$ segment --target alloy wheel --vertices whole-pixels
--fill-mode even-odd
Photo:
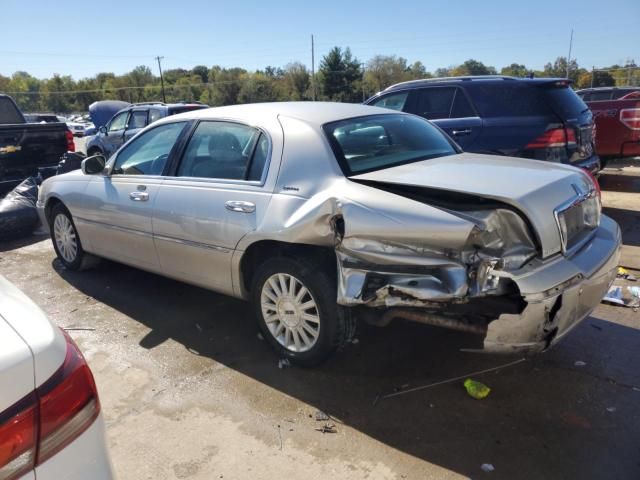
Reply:
[[[316,343],[319,337],[320,329],[320,318],[318,308],[315,300],[308,289],[304,286],[300,280],[291,275],[283,273],[277,273],[268,278],[262,287],[261,296],[261,307],[263,318],[270,333],[283,347],[293,352],[305,352],[310,350]]]
[[[78,252],[78,243],[75,229],[69,218],[63,214],[58,214],[55,218],[53,227],[54,238],[60,254],[65,261],[72,264],[75,260]]]

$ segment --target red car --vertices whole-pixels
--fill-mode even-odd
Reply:
[[[640,87],[606,87],[600,88],[587,89],[576,92],[582,98],[593,113],[596,120],[596,150],[604,167],[609,159],[615,158],[640,156]]]

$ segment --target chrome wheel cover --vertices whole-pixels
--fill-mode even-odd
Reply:
[[[58,214],[54,220],[53,229],[54,239],[59,252],[64,260],[69,263],[73,263],[77,257],[78,249],[78,242],[75,230],[69,218],[63,214]]]
[[[261,309],[263,318],[270,333],[280,344],[288,350],[299,353],[309,351],[318,340],[320,331],[320,319],[317,305],[309,290],[294,276],[283,273],[277,273],[268,278],[262,287],[261,296]]]

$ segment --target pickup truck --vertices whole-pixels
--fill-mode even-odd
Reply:
[[[40,167],[56,167],[62,154],[68,151],[75,151],[73,136],[65,123],[27,123],[22,113],[12,98],[6,95],[0,94],[0,195],[4,194],[27,177],[37,175]]]
[[[628,89],[623,91],[624,95],[619,96],[620,89],[608,89],[612,92],[606,92],[604,88],[584,90],[576,93],[584,99],[586,104],[591,110],[595,118],[596,130],[596,150],[604,167],[608,160],[615,158],[640,156],[640,89]]]

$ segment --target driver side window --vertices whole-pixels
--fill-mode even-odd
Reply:
[[[148,131],[130,143],[117,155],[112,173],[114,175],[161,175],[163,171],[170,153],[175,143],[187,122],[176,122],[167,124],[161,125]]]
[[[116,116],[112,119],[109,125],[108,131],[111,132],[125,129],[126,120],[129,112],[122,112]]]

